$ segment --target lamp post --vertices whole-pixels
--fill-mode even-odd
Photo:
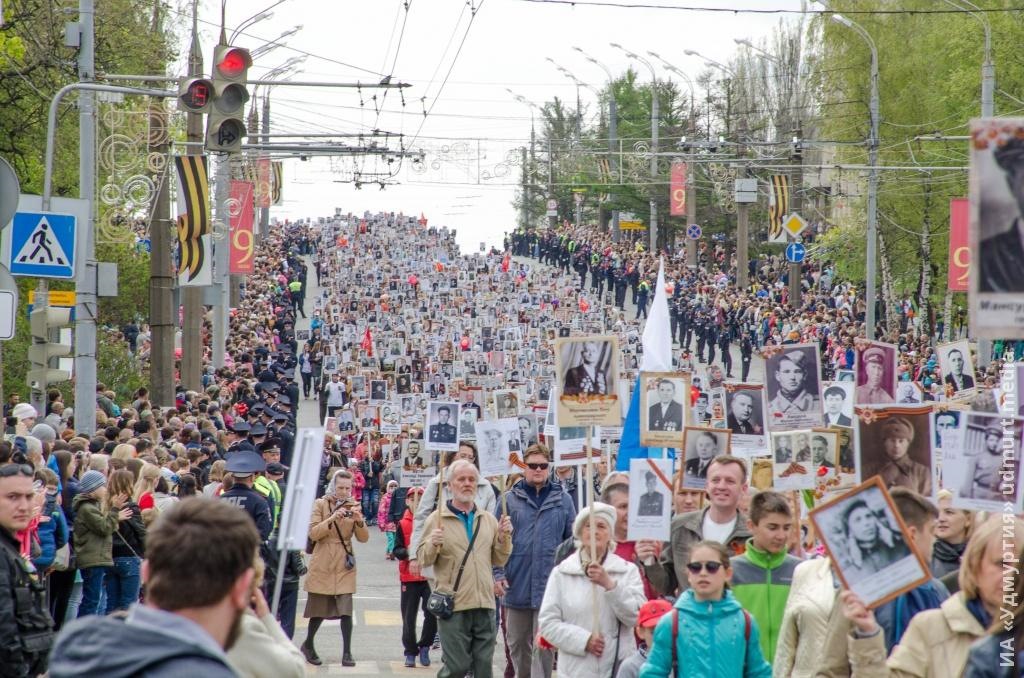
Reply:
[[[282,41],[303,29],[303,25],[297,25],[277,37],[254,49],[250,50],[250,56],[255,60],[264,56],[274,49],[284,45]]]
[[[609,117],[608,128],[609,173],[617,180],[618,173],[617,162],[617,106],[614,89],[614,78],[610,70],[604,65],[575,45],[572,49],[578,52],[588,61],[602,69],[608,77],[608,113]],[[612,210],[610,223],[613,242],[619,242],[621,235],[619,224],[619,210]],[[609,199],[614,202],[615,194],[609,194]]]
[[[233,44],[234,40],[241,32],[250,27],[273,16],[273,11],[264,11],[250,17],[239,24],[237,28],[232,33],[226,44]]]
[[[982,8],[968,0],[943,0],[947,4],[959,9],[964,10],[982,24],[984,32],[984,54],[982,70],[981,117],[991,117],[995,115],[994,107],[995,67],[992,59],[991,38],[991,25],[989,20],[983,12],[977,11]]]
[[[263,81],[278,79],[284,80],[301,63],[305,61],[306,55],[302,55],[291,58],[281,65],[273,69],[262,78]],[[262,143],[268,144],[270,140],[270,95],[273,85],[266,83],[262,104],[262,114],[261,127]],[[269,224],[270,210],[269,206],[260,208],[259,234],[261,239],[266,238],[269,233]]]
[[[878,53],[875,43],[868,32],[860,25],[840,14],[831,14],[833,20],[857,32],[867,43],[871,51],[870,94],[869,110],[870,118],[870,130],[868,142],[869,176],[867,206],[866,293],[865,298],[866,306],[865,331],[868,339],[875,339],[876,272],[878,171],[877,167],[879,140],[879,132]]]
[[[529,107],[531,119],[530,150],[531,165],[533,160],[535,136],[534,111],[543,112],[541,108],[521,95],[506,87],[506,91],[518,102]],[[553,162],[551,140],[549,135],[548,144],[548,200],[555,200],[554,187]],[[557,222],[557,214],[548,216],[548,223],[549,229],[553,230]],[[529,185],[523,189],[528,191]]]
[[[651,130],[650,176],[651,180],[649,208],[650,212],[649,237],[649,246],[652,253],[657,251],[658,224],[657,219],[658,215],[656,195],[658,170],[657,165],[658,143],[659,108],[656,71],[649,61],[615,43],[610,43],[612,47],[622,50],[628,57],[642,63],[650,70],[652,79]]]

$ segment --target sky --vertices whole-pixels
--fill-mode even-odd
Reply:
[[[423,151],[424,163],[417,168],[408,158],[383,190],[371,179],[358,191],[350,181],[355,167],[367,174],[398,166],[373,158],[285,159],[284,202],[270,212],[277,219],[325,216],[337,208],[358,213],[383,210],[425,215],[431,225],[455,227],[463,252],[500,244],[504,233],[517,227],[517,214],[512,205],[520,169],[514,162],[529,139],[532,108],[515,100],[507,89],[539,105],[555,96],[574,102],[577,88],[548,58],[599,90],[607,79],[605,72],[571,48],[577,46],[618,75],[631,66],[647,81],[650,70],[609,45],[613,41],[642,56],[652,50],[693,78],[706,69],[702,59],[684,54],[687,49],[727,63],[737,50],[736,37],[758,42],[782,21],[797,21],[798,15],[576,6],[515,0],[346,0],[284,0],[272,8],[273,16],[244,29],[233,43],[253,50],[298,25],[303,27],[272,52],[256,59],[249,78],[259,77],[293,57],[307,55],[290,80],[377,83],[385,75],[411,86],[402,90],[275,86],[270,95],[272,134],[364,134],[373,128],[404,135],[406,147]],[[801,0],[644,0],[644,4],[698,5],[708,8],[801,10]],[[206,69],[219,33],[220,0],[200,0],[200,30]],[[226,23],[229,32],[277,0],[227,0]],[[595,94],[583,87],[579,93],[592,121],[599,113]],[[654,58],[657,78],[673,77]],[[398,151],[397,137],[378,142]],[[272,138],[272,142],[299,141],[300,137]],[[360,144],[359,138],[343,138],[347,143]]]

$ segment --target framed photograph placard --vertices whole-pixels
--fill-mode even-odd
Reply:
[[[768,428],[773,432],[822,426],[822,417],[819,347],[815,344],[794,344],[782,346],[770,346],[762,350],[765,360],[765,379],[768,402]]]
[[[617,337],[609,335],[561,338],[556,343],[556,375],[559,381],[558,398],[558,422],[560,426],[578,426],[621,425],[621,409],[617,384],[621,364]]]
[[[887,490],[879,477],[875,476],[829,502],[812,510],[809,515],[816,531],[826,549],[843,586],[857,594],[868,608],[874,608],[930,580],[931,574],[924,560],[918,551]]]
[[[641,372],[640,377],[640,443],[645,446],[663,448],[682,449],[685,424],[685,411],[688,407],[690,390],[688,375],[676,372]]]
[[[728,453],[730,442],[731,431],[706,427],[685,427],[684,432],[684,443],[685,455],[683,481],[683,487],[691,489],[704,489],[706,485],[707,468],[716,456]]]

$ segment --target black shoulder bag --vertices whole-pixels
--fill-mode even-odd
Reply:
[[[436,590],[431,593],[427,602],[427,610],[440,620],[448,620],[454,613],[454,597],[458,590],[466,563],[471,552],[480,527],[480,520],[477,516],[475,527],[466,552],[460,564],[452,593],[442,593]]]

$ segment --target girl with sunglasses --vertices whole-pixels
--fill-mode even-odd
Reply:
[[[757,624],[733,596],[728,584],[732,574],[729,549],[717,542],[705,540],[697,543],[690,550],[687,571],[690,587],[679,596],[672,612],[663,616],[655,629],[654,642],[646,663],[639,674],[641,678],[655,678],[680,676],[708,678],[767,678],[771,676],[771,667],[762,655]]]

